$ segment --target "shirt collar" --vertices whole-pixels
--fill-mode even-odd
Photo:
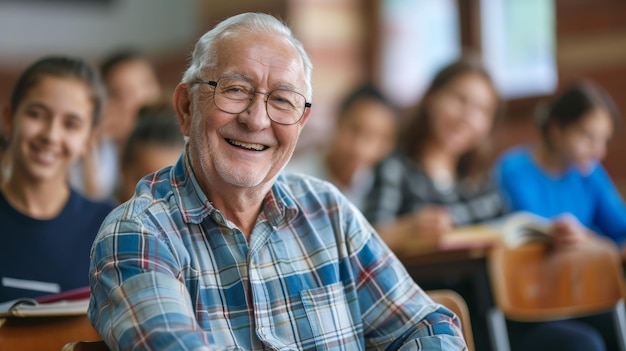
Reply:
[[[272,226],[275,228],[285,225],[294,218],[298,212],[298,208],[289,189],[288,183],[284,177],[283,173],[281,173],[274,183],[270,191],[264,199],[262,210],[262,213]]]
[[[197,224],[201,222],[215,209],[201,189],[191,167],[191,163],[187,147],[186,147],[175,165],[172,174],[171,172],[173,190],[176,195],[176,201],[185,222]]]
[[[213,212],[223,218],[217,209],[215,208],[201,189],[191,166],[191,162],[189,153],[186,147],[181,156],[175,165],[172,174],[172,183],[174,191],[176,194],[176,201],[181,211],[184,221],[187,223],[199,224],[209,215]],[[291,197],[287,183],[284,177],[281,173],[264,199],[262,208],[261,217],[265,217],[272,226],[277,228],[289,222],[298,212],[296,204]]]

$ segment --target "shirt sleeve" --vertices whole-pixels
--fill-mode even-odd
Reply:
[[[210,350],[207,334],[197,326],[190,298],[183,282],[176,255],[165,239],[157,235],[158,231],[146,228],[142,223],[125,220],[119,220],[110,223],[102,228],[92,248],[90,271],[91,277],[91,300],[88,314],[92,323],[108,345],[114,350],[119,349],[121,344],[125,350]]]
[[[597,204],[594,216],[594,223],[600,231],[614,240],[618,245],[623,246],[626,242],[626,207],[621,196],[603,167],[599,165],[593,172],[590,179],[593,183],[593,188],[595,189],[598,196],[596,200]]]
[[[358,297],[362,312],[367,349],[394,350],[466,350],[466,345],[461,332],[459,319],[449,309],[433,302],[423,290],[413,281],[402,264],[359,213],[355,213],[353,222],[349,220],[348,231],[352,248],[351,263],[357,280]]]

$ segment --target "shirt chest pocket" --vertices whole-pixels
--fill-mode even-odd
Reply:
[[[359,350],[364,348],[362,337],[362,327],[357,298],[353,285],[348,288],[344,287],[342,283],[336,283],[315,289],[305,290],[301,292],[302,303],[313,334],[317,348],[327,350],[334,349],[338,347],[346,347],[351,350]]]

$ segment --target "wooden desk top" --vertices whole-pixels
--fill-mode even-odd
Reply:
[[[407,243],[401,249],[396,250],[396,254],[403,263],[409,265],[426,265],[436,263],[463,261],[470,259],[478,259],[485,258],[491,248],[502,243],[501,234],[492,227],[484,225],[475,225],[458,228],[443,236],[437,245],[426,245],[422,242],[418,240]]]
[[[444,271],[469,270],[468,266],[484,264],[491,249],[496,246],[503,244],[502,235],[495,227],[486,225],[473,225],[455,229],[442,237],[438,245],[426,245],[418,240],[407,243],[394,252],[408,269],[415,273],[426,268],[432,269],[434,273],[428,273],[429,276]],[[626,272],[626,255],[622,254],[623,266]]]
[[[99,335],[92,326],[86,315],[79,315],[77,316],[49,317],[11,317],[0,320],[0,350],[41,351],[59,351],[67,343],[72,341],[87,340],[92,341],[101,340]]]

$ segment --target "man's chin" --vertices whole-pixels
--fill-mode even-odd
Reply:
[[[263,184],[266,179],[266,174],[260,174],[257,169],[256,172],[252,170],[248,170],[244,167],[228,170],[220,171],[218,168],[218,172],[223,180],[227,183],[240,188],[254,188],[258,187]]]

